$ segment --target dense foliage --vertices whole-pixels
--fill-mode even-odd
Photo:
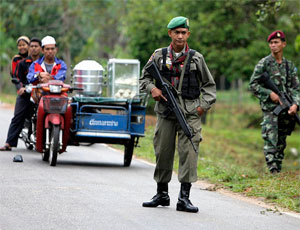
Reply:
[[[299,54],[300,40],[300,1],[288,0],[230,0],[226,1],[218,0],[214,1],[208,0],[149,0],[145,1],[135,0],[96,0],[92,1],[86,0],[58,0],[44,1],[22,0],[2,0],[0,4],[1,15],[0,28],[1,75],[0,90],[11,88],[8,75],[10,59],[17,51],[15,41],[21,35],[42,37],[46,35],[52,35],[57,39],[60,50],[59,54],[66,62],[69,67],[84,59],[95,59],[105,66],[108,58],[138,58],[143,66],[147,61],[156,48],[167,46],[170,42],[166,26],[169,20],[174,16],[183,15],[190,19],[191,36],[189,42],[191,47],[201,52],[205,57],[207,63],[219,84],[221,77],[229,82],[238,79],[248,80],[258,60],[270,53],[265,39],[269,33],[276,29],[282,29],[287,35],[288,46],[285,51],[286,56],[300,66]]]

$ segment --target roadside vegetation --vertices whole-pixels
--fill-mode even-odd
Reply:
[[[15,94],[8,94],[0,93],[0,104],[6,104],[13,105],[15,104],[16,96]]]
[[[213,109],[209,112],[202,132],[203,140],[200,146],[198,173],[199,180],[206,180],[212,183],[216,184],[216,188],[224,188],[250,196],[255,197],[259,197],[269,203],[298,212],[300,212],[300,131],[299,126],[287,139],[287,146],[283,163],[283,169],[281,173],[275,176],[270,174],[267,170],[263,153],[263,141],[261,137],[260,125],[261,119],[261,112],[256,99],[251,97],[250,93],[246,92],[241,95],[236,91],[217,92],[217,102]],[[136,148],[134,152],[137,157],[145,159],[154,163],[155,157],[152,142],[154,131],[154,126],[148,126],[146,129],[146,137],[140,139],[140,148]],[[178,168],[178,155],[174,165],[176,172]]]

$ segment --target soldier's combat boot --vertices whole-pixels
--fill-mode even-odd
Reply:
[[[278,167],[276,163],[277,162],[271,162],[273,163],[269,163],[267,164],[269,169],[270,173],[274,175],[280,172],[280,168],[279,170]]]
[[[168,184],[166,183],[158,183],[157,186],[157,194],[150,200],[152,201],[147,202],[143,202],[142,206],[145,207],[156,207],[160,205],[163,206],[169,206],[170,204],[170,198],[168,194]]]
[[[189,199],[191,184],[192,183],[181,183],[181,188],[178,199],[177,206],[176,210],[179,211],[191,212],[195,213],[198,212],[198,207],[193,206],[193,205]]]

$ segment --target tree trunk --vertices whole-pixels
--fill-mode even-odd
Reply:
[[[226,76],[222,75],[220,77],[220,90],[225,90],[225,77]]]
[[[243,80],[240,78],[239,77],[237,84],[238,82],[237,86],[238,84],[238,103],[240,106],[243,102]]]

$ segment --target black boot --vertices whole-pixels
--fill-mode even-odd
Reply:
[[[179,211],[191,212],[195,213],[198,212],[198,207],[193,206],[193,205],[189,199],[191,184],[192,183],[181,183],[181,188],[178,199],[177,206],[176,210]]]
[[[166,183],[158,183],[157,186],[157,194],[150,200],[152,201],[147,202],[143,202],[143,207],[157,207],[158,205],[165,206],[169,206],[170,204],[170,199],[168,193],[168,184]]]
[[[278,166],[276,162],[270,162],[272,163],[267,163],[267,165],[269,169],[270,173],[274,175],[280,172],[280,168],[279,170]]]

